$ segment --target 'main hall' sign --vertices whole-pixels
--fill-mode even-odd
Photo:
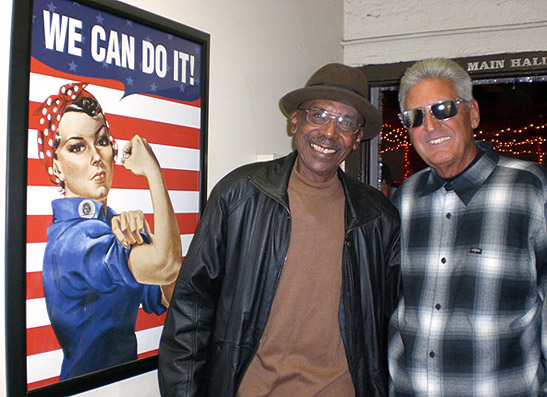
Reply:
[[[471,73],[475,72],[479,72],[499,70],[512,70],[516,69],[523,70],[547,69],[547,54],[540,54],[542,53],[531,56],[522,56],[508,55],[507,57],[501,56],[497,56],[496,58],[480,59],[467,60],[465,64],[467,71]]]

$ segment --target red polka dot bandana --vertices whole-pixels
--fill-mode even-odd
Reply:
[[[53,163],[54,145],[57,135],[59,122],[68,106],[82,98],[96,98],[84,89],[89,83],[71,83],[62,86],[59,91],[58,95],[52,95],[48,97],[46,101],[41,104],[37,111],[40,113],[38,140],[39,157],[42,164],[46,170],[51,181],[58,186],[61,182],[56,177],[53,172]],[[116,156],[117,154],[117,146],[113,137],[109,134],[110,140]],[[102,109],[99,108],[102,114]]]

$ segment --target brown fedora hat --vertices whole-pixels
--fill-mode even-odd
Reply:
[[[382,130],[382,119],[380,113],[368,100],[368,82],[365,74],[359,69],[345,65],[336,63],[332,63],[324,66],[314,73],[304,88],[298,89],[290,92],[281,99],[282,110],[288,115],[304,102],[313,99],[322,99],[335,101],[349,104],[362,114],[365,120],[364,134],[363,139],[370,139],[376,136]]]

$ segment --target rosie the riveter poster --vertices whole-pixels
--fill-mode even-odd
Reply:
[[[176,219],[182,261],[197,225],[200,208],[200,178],[203,171],[202,80],[202,46],[194,42],[78,2],[63,0],[34,0],[29,85],[26,276],[27,383],[30,390],[156,354],[165,315],[160,286],[137,282],[128,264],[134,247],[121,244],[111,233],[111,217],[126,211],[141,211],[152,234],[160,227],[152,197],[153,183],[122,163],[124,145],[131,141],[134,156],[138,145],[149,149],[141,163],[148,163],[154,158],[164,180],[164,188]],[[89,184],[92,190],[101,184],[102,194],[99,199],[85,190]],[[86,113],[81,110],[93,102],[96,113]],[[97,168],[90,182],[86,174],[92,166]],[[143,138],[145,145],[131,140],[136,136]],[[72,123],[63,119],[71,111]],[[144,233],[144,244],[150,243],[150,237]]]

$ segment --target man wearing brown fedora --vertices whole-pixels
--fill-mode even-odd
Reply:
[[[297,150],[281,159],[242,166],[222,179],[213,190],[180,272],[163,331],[159,353],[159,382],[162,396],[175,396],[381,396],[387,394],[388,381],[387,358],[387,323],[397,301],[399,278],[399,219],[396,211],[380,191],[348,178],[339,166],[362,140],[376,136],[381,128],[381,115],[367,99],[368,87],[366,76],[358,69],[339,64],[329,64],[318,70],[303,88],[290,92],[281,99],[281,108],[288,115]]]

